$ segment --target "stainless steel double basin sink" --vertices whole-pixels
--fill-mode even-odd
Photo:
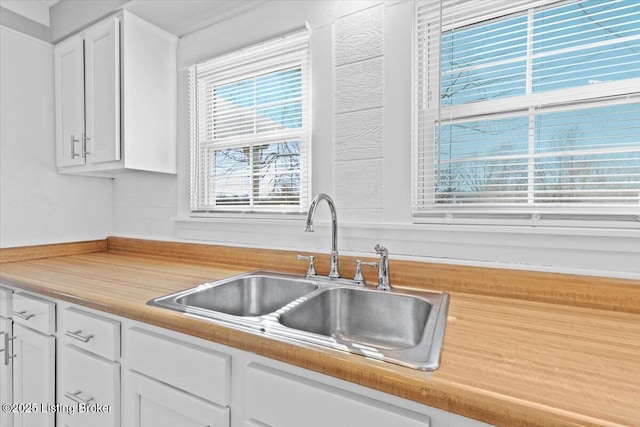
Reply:
[[[257,271],[214,282],[148,301],[149,305],[167,308],[230,326],[259,333],[291,342],[304,342],[344,351],[421,370],[434,370],[438,368],[445,329],[449,299],[448,293],[427,291],[395,292],[383,292],[353,286],[318,276],[311,278],[267,271]]]

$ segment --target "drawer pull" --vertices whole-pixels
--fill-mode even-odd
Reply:
[[[70,392],[65,393],[65,397],[79,404],[90,404],[88,403],[95,399],[94,398],[90,396],[84,399],[80,396],[83,392],[79,390],[71,394]]]
[[[34,314],[27,314],[27,311],[25,310],[21,311],[13,311],[13,314],[24,320],[28,320],[36,315]]]
[[[67,331],[66,330],[65,335],[85,343],[89,342],[90,339],[94,337],[95,336],[90,334],[88,335],[83,335],[79,334],[83,331],[79,330],[75,330],[77,331]]]

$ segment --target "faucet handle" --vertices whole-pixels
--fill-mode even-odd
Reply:
[[[353,279],[354,285],[359,286],[366,286],[366,281],[362,273],[362,266],[378,267],[376,266],[379,265],[375,262],[364,262],[360,260],[356,260],[356,269],[355,274]]]
[[[380,255],[383,255],[388,256],[388,249],[380,244],[376,244],[374,248],[375,252]]]
[[[297,257],[298,260],[308,259],[309,260],[308,271],[307,269],[306,277],[308,277],[317,275],[317,273],[315,269],[315,259],[313,255],[307,256],[302,255],[298,254]]]

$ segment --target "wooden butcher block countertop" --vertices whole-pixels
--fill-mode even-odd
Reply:
[[[295,261],[295,253],[288,252],[114,238],[101,241],[0,250],[0,280],[6,284],[249,351],[499,426],[640,426],[640,285],[639,281],[430,264],[391,260],[392,283],[449,291],[451,299],[440,368],[433,372],[423,372],[336,351],[309,346],[289,344],[182,315],[177,312],[145,305],[149,299],[259,268],[303,273],[306,265]],[[343,275],[348,278],[353,259],[342,257]],[[319,255],[318,266],[328,265],[328,257]]]

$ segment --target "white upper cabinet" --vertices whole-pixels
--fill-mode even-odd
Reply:
[[[177,38],[126,11],[122,11],[118,16],[108,18],[90,27],[84,32],[55,46],[55,75],[57,164],[58,172],[110,176],[108,172],[130,169],[169,173],[176,173],[176,123],[177,93],[176,54]]]
[[[92,27],[84,36],[85,90],[85,127],[86,131],[85,154],[87,163],[99,163],[120,160],[120,93],[119,22],[117,18],[113,17]]]
[[[80,36],[66,41],[57,46],[55,50],[55,81],[56,103],[56,118],[57,166],[61,167],[84,164],[84,158],[82,154],[84,129],[84,74],[83,41]]]

